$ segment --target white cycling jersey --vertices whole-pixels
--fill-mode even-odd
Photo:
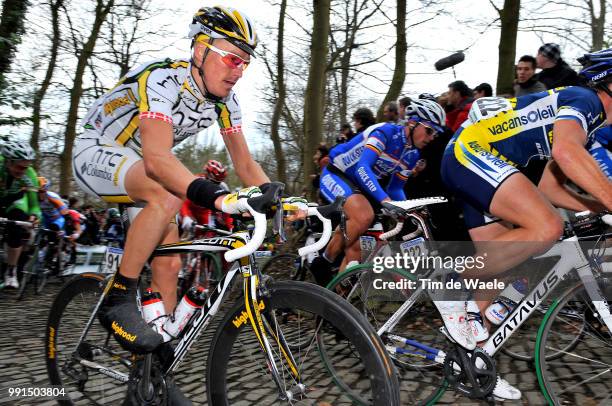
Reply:
[[[129,147],[140,153],[141,145],[139,123],[142,118],[160,119],[173,125],[174,145],[206,128],[212,126],[216,120],[221,128],[221,134],[229,134],[241,131],[241,112],[236,95],[232,91],[227,97],[217,100],[204,99],[191,73],[191,64],[186,60],[178,60],[164,59],[143,64],[127,73],[116,86],[96,101],[83,120],[83,126],[86,130],[83,137],[91,138],[94,133],[106,144]]]

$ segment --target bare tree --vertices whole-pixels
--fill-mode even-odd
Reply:
[[[282,0],[280,6],[277,41],[276,64],[276,83],[277,97],[274,106],[271,122],[271,128],[270,135],[273,143],[276,162],[276,174],[279,181],[286,183],[286,168],[285,155],[283,151],[280,135],[280,122],[284,106],[286,95],[286,90],[284,74],[285,67],[283,50],[284,46],[284,38],[285,20],[287,1]]]
[[[52,30],[50,55],[45,76],[40,86],[34,96],[32,108],[32,132],[30,142],[31,146],[37,151],[40,150],[39,141],[40,135],[41,113],[41,108],[42,102],[49,88],[56,66],[59,45],[61,40],[60,33],[59,11],[63,4],[63,0],[53,0],[49,3],[51,14],[51,24]]]
[[[395,65],[392,80],[386,95],[377,112],[377,120],[382,122],[384,105],[390,101],[397,99],[402,89],[406,74],[406,56],[407,52],[406,29],[406,0],[397,0],[397,20],[395,24],[397,37],[395,47]]]
[[[524,4],[524,17],[521,21],[521,30],[534,32],[542,36],[551,34],[578,47],[584,51],[593,51],[600,50],[608,46],[606,39],[612,37],[612,26],[606,24],[607,18],[611,8],[611,2],[607,0],[554,0]]]
[[[499,60],[498,65],[497,84],[496,88],[498,94],[513,93],[514,69],[516,50],[516,43],[518,28],[520,9],[520,0],[504,0],[503,8],[498,8],[492,0],[488,0],[498,13],[500,18],[501,28],[498,52]]]
[[[310,175],[315,173],[312,157],[317,147],[322,138],[325,86],[328,47],[327,43],[330,29],[330,0],[313,0],[313,23],[310,58],[310,66],[304,104],[304,141],[303,164],[304,185],[310,185]]]
[[[0,94],[6,86],[5,75],[9,70],[14,57],[17,46],[21,41],[21,37],[24,32],[24,25],[23,25],[29,1],[25,0],[4,0],[2,6],[2,13],[0,17]]]
[[[141,56],[162,49],[156,44],[160,43],[155,39],[160,39],[167,34],[167,23],[152,20],[158,16],[166,14],[167,10],[157,6],[150,0],[116,0],[116,4],[110,11],[105,24],[106,28],[100,35],[100,45],[93,54],[95,58],[119,68],[118,77],[123,77],[135,64]]]
[[[94,19],[86,41],[82,42],[78,40],[74,26],[70,23],[75,53],[77,60],[76,68],[74,74],[72,87],[70,90],[70,97],[68,114],[64,134],[64,146],[60,158],[60,194],[69,194],[71,186],[72,170],[72,152],[76,135],[79,105],[83,92],[83,82],[85,71],[94,50],[100,31],[101,27],[110,11],[114,5],[114,0],[96,0]]]

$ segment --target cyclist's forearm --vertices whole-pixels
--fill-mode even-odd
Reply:
[[[250,157],[249,158],[239,163],[235,162],[234,165],[237,175],[245,186],[258,186],[262,184],[270,182],[270,180],[263,170],[259,164]]]
[[[612,185],[603,173],[594,159],[588,153],[584,148],[572,148],[566,147],[553,150],[553,157],[565,175],[577,185],[590,194],[598,201],[605,206],[608,210],[612,210]]]
[[[563,173],[555,161],[550,161],[547,165],[538,186],[539,189],[554,206],[575,211],[583,211],[587,210],[597,212],[603,209],[602,205],[595,201],[595,200],[579,194],[570,189],[566,185],[567,178]]]

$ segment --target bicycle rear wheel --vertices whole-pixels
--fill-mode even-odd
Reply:
[[[121,348],[112,337],[99,323],[97,317],[93,319],[89,330],[79,345],[79,339],[101,296],[105,284],[103,276],[96,274],[83,274],[75,277],[66,284],[57,296],[51,308],[46,330],[45,351],[46,365],[51,384],[65,387],[69,398],[57,400],[62,405],[120,404],[125,396],[127,385],[115,377],[128,377],[131,363],[130,354]],[[102,373],[100,369],[92,368],[93,363],[102,366],[107,374]]]
[[[400,383],[400,393],[402,404],[427,404],[441,397],[446,389],[446,385],[441,361],[432,359],[433,355],[411,345],[406,344],[406,340],[444,351],[451,350],[451,345],[447,339],[439,330],[443,325],[436,308],[427,294],[421,290],[411,289],[404,282],[416,280],[415,276],[408,272],[398,269],[386,269],[381,273],[374,272],[371,264],[364,264],[349,268],[336,276],[326,287],[343,297],[350,303],[367,319],[377,332],[393,317],[397,317],[396,322],[382,334],[381,338],[390,357],[398,368],[397,372]],[[400,314],[400,310],[408,302],[412,305]],[[326,363],[329,357],[323,351],[323,358]],[[401,287],[396,290],[388,286]],[[329,368],[333,368],[333,363],[329,363]]]
[[[239,303],[225,316],[212,340],[207,368],[208,405],[227,405],[241,401],[251,404],[329,404],[340,405],[347,404],[399,405],[398,382],[393,368],[385,354],[380,341],[372,329],[358,313],[338,296],[315,285],[296,282],[276,282],[269,285],[270,296],[262,299],[259,305],[267,330],[290,341],[298,336],[310,337],[310,344],[293,353],[300,377],[297,381],[290,372],[290,368],[276,341],[271,337],[271,345],[279,371],[284,391],[292,391],[296,397],[291,401],[280,401],[277,388],[269,372],[265,358],[247,318],[244,303]],[[327,353],[334,358],[335,372],[342,374],[342,380],[351,390],[351,394],[344,391],[321,361],[319,342],[315,338],[315,331],[320,331],[325,343]],[[296,316],[283,324],[279,321],[288,308]],[[298,385],[305,385],[301,391]]]
[[[541,390],[549,404],[610,404],[612,397],[610,383],[612,379],[612,333],[600,318],[582,283],[570,289],[551,305],[538,332],[535,356],[536,370]]]

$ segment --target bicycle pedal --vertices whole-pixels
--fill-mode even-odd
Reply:
[[[456,345],[458,345],[457,343],[452,337],[449,333],[445,326],[443,326],[439,328],[440,333],[441,333],[452,343]]]

